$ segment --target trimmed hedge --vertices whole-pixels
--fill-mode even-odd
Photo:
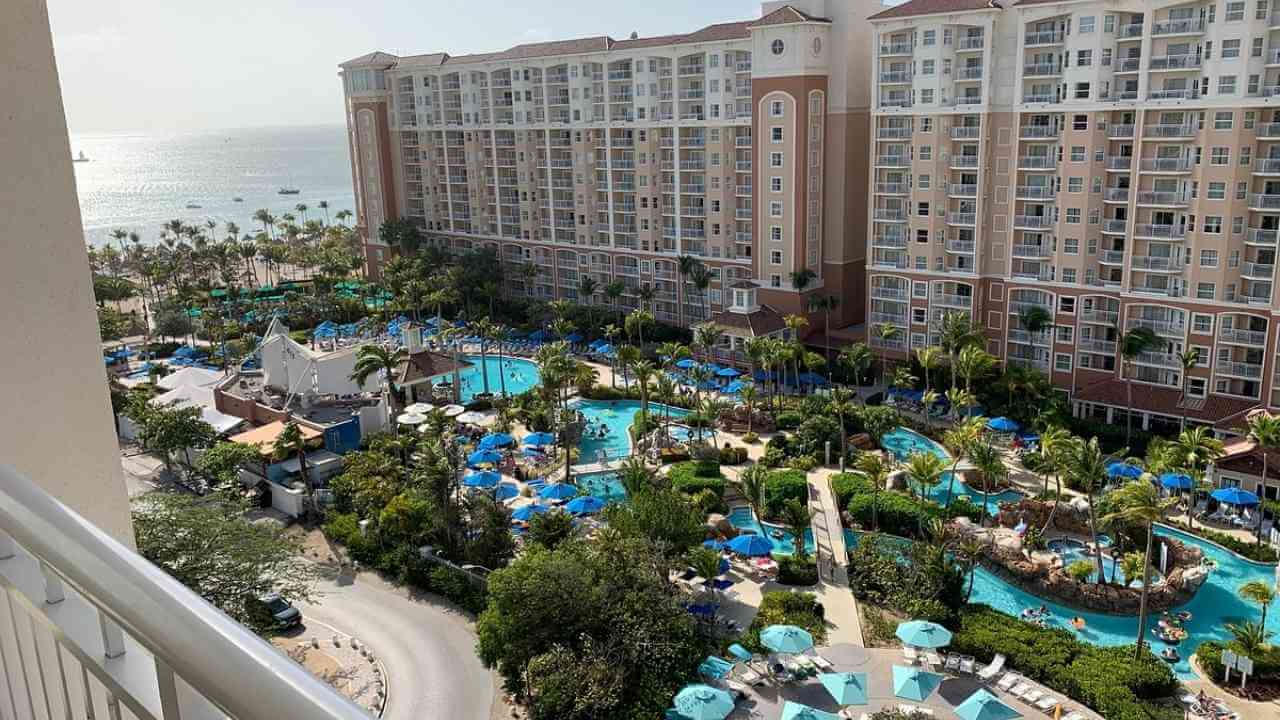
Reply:
[[[1266,563],[1274,563],[1280,560],[1280,556],[1274,548],[1266,544],[1258,544],[1252,541],[1243,541],[1234,536],[1211,529],[1198,524],[1192,529],[1184,523],[1165,521],[1172,525],[1178,527],[1192,534],[1197,535],[1222,546],[1250,560]]]
[[[1076,699],[1093,709],[1109,720],[1180,720],[1184,715],[1180,708],[1151,701],[1172,696],[1179,685],[1169,666],[1148,650],[1135,662],[1131,646],[1097,647],[1078,640],[1069,632],[1061,629],[1048,629],[1013,620],[1010,616],[988,607],[974,605],[962,609],[950,649],[988,662],[998,653],[1005,655],[1011,668],[1055,691]]]
[[[778,561],[779,568],[778,581],[781,585],[796,586],[812,586],[818,582],[818,570],[816,562],[811,556],[802,561],[792,556],[783,556]]]
[[[786,502],[793,499],[804,504],[808,504],[808,481],[805,473],[801,471],[792,469],[770,471],[765,483],[764,498],[766,519],[773,519],[779,517]]]
[[[704,490],[709,490],[719,497],[723,497],[726,486],[726,480],[720,471],[719,464],[714,461],[686,461],[671,465],[668,474],[672,489],[676,490],[686,495],[693,496]]]
[[[1230,648],[1243,653],[1240,647],[1233,647],[1235,643],[1224,643],[1220,641],[1206,641],[1198,646],[1195,651],[1199,664],[1206,677],[1217,684],[1225,674],[1221,658],[1224,650]],[[1272,645],[1269,650],[1254,654],[1254,672],[1250,679],[1268,679],[1274,681],[1280,678],[1280,647]]]
[[[964,516],[977,520],[981,515],[981,508],[966,497],[956,497],[947,508],[928,500],[923,501],[896,491],[885,490],[879,493],[878,498],[869,489],[864,493],[855,494],[846,507],[851,518],[864,528],[873,528],[873,520],[878,520],[878,530],[885,533],[913,538],[918,536],[923,517],[924,521],[934,518],[947,519]],[[877,506],[873,514],[873,500]]]
[[[872,493],[874,489],[870,481],[862,473],[847,472],[831,476],[831,486],[838,507],[845,508],[854,495]]]

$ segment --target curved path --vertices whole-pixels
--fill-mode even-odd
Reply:
[[[407,590],[390,585],[371,573],[362,573],[353,580],[347,574],[338,580],[322,580],[316,588],[321,594],[314,603],[299,603],[303,615],[351,634],[376,652],[387,671],[389,696],[383,717],[387,720],[420,720],[424,718],[447,718],[461,720],[489,720],[496,693],[494,677],[481,663],[475,653],[475,639],[469,618],[432,596],[411,597]],[[324,636],[323,628],[305,629],[301,636]]]

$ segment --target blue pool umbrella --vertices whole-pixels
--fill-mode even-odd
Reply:
[[[768,539],[758,535],[740,535],[729,541],[728,546],[730,550],[738,554],[748,556],[762,556],[769,555],[773,549],[773,543]]]
[[[547,500],[566,500],[578,496],[578,488],[572,484],[556,482],[546,485],[538,494],[540,499]]]
[[[589,495],[575,497],[564,507],[567,511],[573,514],[590,514],[598,512],[603,509],[605,502],[597,497]]]
[[[772,381],[776,376],[775,372],[763,370],[756,370],[753,374],[753,379],[759,382]]]
[[[760,635],[760,641],[765,647],[780,653],[796,654],[812,648],[814,644],[812,635],[807,631],[795,625],[772,625],[765,628]]]
[[[994,695],[986,689],[980,689],[962,702],[954,711],[961,720],[1012,720],[1022,716],[1018,712],[1002,702]]]
[[[745,661],[750,661],[753,657],[752,653],[739,644],[735,643],[728,646],[728,652],[740,660]]]
[[[809,372],[799,374],[798,379],[801,384],[824,386],[827,384],[827,379],[824,377],[815,373]]]
[[[923,701],[939,686],[943,679],[941,675],[906,666],[894,665],[892,669],[893,673],[893,683],[895,696],[916,701]]]
[[[467,463],[472,466],[491,463],[496,463],[502,460],[502,454],[494,450],[478,450],[470,454],[467,459]]]
[[[683,358],[675,363],[675,366],[681,369],[690,369],[696,366],[697,362],[690,358]]]
[[[866,673],[824,673],[819,675],[819,681],[831,695],[837,704],[844,705],[864,705],[868,703],[869,692]]]
[[[720,679],[728,675],[734,669],[734,664],[715,656],[708,656],[698,667],[698,673],[709,678]]]
[[[1235,487],[1230,487],[1226,488],[1221,488],[1212,492],[1211,497],[1215,500],[1230,505],[1246,507],[1250,507],[1258,505],[1259,499],[1255,493]]]
[[[498,473],[490,471],[478,471],[467,474],[463,479],[462,484],[467,487],[490,489],[496,487],[499,483],[501,478]]]
[[[729,383],[723,388],[724,392],[732,394],[740,392],[745,385],[741,382],[736,380]]]
[[[1009,418],[1003,416],[990,419],[986,426],[990,429],[999,432],[1014,432],[1018,430],[1020,426],[1017,422]]]
[[[1142,469],[1134,465],[1118,461],[1110,463],[1107,467],[1107,473],[1110,478],[1115,479],[1136,479],[1142,475]]]
[[[536,514],[547,513],[550,507],[536,503],[521,506],[512,512],[512,519],[518,521],[528,521]]]
[[[683,717],[692,720],[722,720],[734,710],[734,700],[728,692],[703,684],[695,684],[684,687],[675,697],[673,706]]]
[[[731,367],[725,367],[717,371],[716,375],[720,377],[731,378],[735,378],[741,375],[739,371]]]
[[[501,483],[495,490],[495,499],[499,501],[504,501],[518,496],[520,493],[518,486],[512,483]]]
[[[606,343],[601,345],[596,348],[596,352],[599,354],[606,355],[612,354],[614,351],[614,347],[610,344]]]
[[[548,432],[534,432],[524,437],[522,441],[525,446],[544,446],[554,444],[555,440],[555,434]]]
[[[564,341],[571,343],[576,343],[581,342],[584,338],[580,333],[574,332],[564,337]]]
[[[1193,485],[1193,481],[1191,477],[1185,474],[1173,473],[1164,473],[1159,478],[1161,485],[1167,489],[1176,490],[1187,490],[1191,489]]]
[[[525,447],[522,452],[525,457],[536,457],[545,455],[543,448],[540,446],[538,447]]]
[[[480,450],[490,450],[511,445],[515,442],[511,435],[504,433],[492,433],[481,438],[478,446]]]
[[[788,700],[784,705],[781,716],[781,720],[840,720],[839,716],[825,711],[819,710],[803,704]]]
[[[702,543],[703,547],[719,551],[723,550],[727,543],[719,540],[711,539],[705,541]]]
[[[937,623],[926,621],[917,620],[900,623],[897,627],[895,634],[906,645],[923,648],[934,648],[943,647],[949,644],[952,638],[952,633]]]

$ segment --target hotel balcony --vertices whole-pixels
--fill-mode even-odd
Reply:
[[[908,266],[907,260],[905,255],[899,253],[900,256],[896,257],[887,256],[883,257],[873,257],[871,264],[873,268],[884,269],[906,270]]]
[[[876,157],[876,167],[897,168],[906,168],[910,167],[910,159],[905,155],[881,155]]]
[[[1250,363],[1225,360],[1220,360],[1215,363],[1215,370],[1217,374],[1248,379],[1261,379],[1264,366],[1260,363]]]
[[[956,70],[956,82],[976,81],[981,80],[983,76],[983,69],[980,65],[976,67],[961,67]]]
[[[888,56],[911,55],[913,52],[913,47],[911,43],[891,43],[893,44],[881,45],[879,54],[883,57]]]
[[[1181,124],[1152,124],[1144,127],[1144,137],[1170,139],[1194,139],[1198,134],[1199,130],[1195,125]]]
[[[1023,93],[1022,102],[1028,104],[1055,104],[1059,102],[1058,96],[1053,93]]]
[[[947,240],[945,244],[945,251],[949,253],[964,254],[973,254],[976,250],[976,241],[951,240]]]
[[[875,193],[887,195],[905,195],[910,193],[910,189],[908,185],[904,183],[875,183]]]
[[[1106,265],[1123,265],[1125,253],[1119,250],[1100,250],[1098,254],[1098,263]]]
[[[1249,197],[1249,207],[1251,210],[1268,212],[1275,211],[1280,211],[1280,194],[1251,194]]]
[[[1032,308],[1040,308],[1052,315],[1053,309],[1045,303],[1033,301],[1011,301],[1008,305],[1008,313],[1021,315],[1020,314],[1025,311]]]
[[[1029,140],[1046,140],[1058,138],[1061,134],[1061,128],[1055,125],[1024,125],[1019,130],[1019,135],[1020,139]]]
[[[1102,310],[1098,309],[1089,309],[1080,311],[1080,320],[1087,323],[1111,326],[1116,326],[1119,321],[1119,313],[1115,311]]]
[[[1057,157],[1050,155],[1036,155],[1032,156],[1021,156],[1018,160],[1018,170],[1049,170],[1056,169],[1057,165]]]
[[[976,213],[962,213],[947,213],[945,220],[947,225],[968,226],[972,227],[976,225]]]
[[[1124,188],[1108,187],[1104,189],[1103,198],[1104,202],[1119,203],[1128,203],[1130,196],[1130,188]]]
[[[1015,229],[1034,230],[1049,228],[1055,224],[1051,215],[1015,215],[1013,225]]]
[[[1109,94],[1104,94],[1100,95],[1099,100],[1109,102],[1137,101],[1138,97],[1138,93],[1136,89],[1122,90],[1124,89],[1112,88]]]
[[[1164,36],[1186,34],[1202,34],[1205,30],[1205,21],[1202,19],[1186,19],[1184,20],[1173,20],[1153,23],[1151,31],[1151,36]]]
[[[1019,259],[1029,259],[1033,260],[1046,259],[1052,257],[1052,251],[1048,245],[1035,243],[1015,243],[1012,247],[1012,257]]]
[[[948,197],[967,198],[975,198],[977,195],[977,184],[950,184],[947,189]]]
[[[1048,347],[1051,344],[1049,335],[1045,332],[1032,333],[1026,330],[1012,328],[1008,330],[1007,338],[1009,342],[1028,345]]]
[[[1265,264],[1250,262],[1244,262],[1241,266],[1241,277],[1256,281],[1269,282],[1274,279],[1275,268],[1275,264]]]
[[[908,96],[891,96],[889,97],[882,97],[879,101],[879,106],[885,108],[906,108],[912,106],[912,99]]]
[[[1141,158],[1139,166],[1140,172],[1149,173],[1189,173],[1193,167],[1190,159],[1182,158]]]
[[[1114,72],[1118,74],[1138,72],[1141,66],[1141,57],[1126,57],[1122,58],[1117,58],[1114,62]]]
[[[1227,328],[1220,328],[1218,335],[1218,339],[1222,342],[1233,344],[1261,347],[1265,347],[1267,340],[1267,332],[1243,329]]]
[[[1189,100],[1199,98],[1199,89],[1195,87],[1188,88],[1162,89],[1149,90],[1148,99],[1153,101],[1172,100]]]
[[[1114,355],[1117,351],[1117,342],[1098,339],[1087,338],[1078,340],[1076,347],[1079,351],[1108,355]]]
[[[959,154],[951,156],[950,163],[950,168],[955,169],[973,169],[978,167],[979,163],[979,159],[977,155]]]
[[[950,137],[954,140],[976,140],[980,138],[982,129],[978,126],[953,126],[950,131]]]
[[[1128,172],[1132,168],[1133,160],[1133,156],[1113,156],[1106,159],[1105,167],[1107,171],[1119,171]]]
[[[1024,65],[1023,74],[1024,77],[1043,77],[1060,75],[1062,71],[1061,65],[1057,63],[1032,63]]]
[[[910,70],[903,71],[892,71],[880,73],[879,80],[881,84],[911,84],[913,76]]]
[[[1139,224],[1135,226],[1134,237],[1140,239],[1150,239],[1176,241],[1184,240],[1186,235],[1186,226],[1178,225],[1150,224]]]
[[[18,702],[19,717],[134,718],[314,718],[320,720],[368,720],[369,715],[279,651],[10,468],[0,468],[0,566],[12,628],[16,651],[6,650],[5,666],[11,702]]]
[[[907,214],[904,209],[894,208],[874,208],[873,219],[876,221],[898,223],[905,223],[907,220]]]
[[[981,51],[985,46],[985,38],[981,36],[975,37],[962,37],[957,39],[955,46],[957,52]]]
[[[1137,205],[1142,206],[1173,207],[1184,207],[1190,204],[1189,193],[1178,191],[1139,191],[1137,195]],[[1279,200],[1280,196],[1274,196]]]
[[[1034,270],[1016,270],[1010,273],[1015,280],[1028,281],[1049,281],[1053,279],[1051,271],[1046,267]]]
[[[1064,35],[1061,31],[1053,30],[1048,31],[1039,31],[1027,32],[1024,37],[1024,45],[1029,47],[1034,46],[1059,45],[1063,43],[1064,39]]]
[[[870,338],[870,346],[878,348],[901,351],[906,349],[906,343],[904,339],[900,338],[888,339],[884,339],[873,333]]]
[[[1178,355],[1173,353],[1149,352],[1144,352],[1138,354],[1133,360],[1134,364],[1152,367],[1157,367],[1169,369],[1181,369],[1182,365]]]
[[[1047,355],[1030,355],[1009,353],[1006,358],[1007,362],[1012,365],[1032,368],[1045,372],[1049,371],[1050,363]]]
[[[1252,173],[1256,174],[1265,175],[1280,175],[1280,158],[1261,158],[1254,160]]]
[[[897,233],[899,234],[877,234],[872,236],[871,244],[873,248],[878,248],[899,250],[907,248],[908,242],[905,234]]]
[[[936,293],[932,295],[931,305],[960,309],[972,309],[972,296],[946,293]]]
[[[1128,328],[1143,327],[1150,329],[1158,335],[1171,338],[1182,339],[1186,334],[1186,327],[1184,322],[1154,319],[1137,317],[1129,319]]]
[[[871,291],[871,297],[874,299],[879,299],[902,302],[909,301],[909,292],[905,289],[882,286],[872,286]]]
[[[1202,65],[1202,59],[1199,55],[1184,54],[1180,55],[1156,56],[1150,58],[1148,67],[1150,71],[1165,71],[1198,70]]]
[[[894,313],[872,312],[870,315],[870,322],[874,325],[893,325],[906,328],[908,325],[908,319],[906,313]]]
[[[1182,271],[1184,262],[1180,259],[1160,256],[1136,255],[1132,257],[1131,266],[1134,270],[1150,272],[1158,272],[1177,273]]]
[[[877,129],[877,139],[886,140],[896,140],[909,139],[912,137],[913,131],[911,127],[881,127]]]
[[[1103,219],[1101,231],[1104,234],[1123,234],[1126,232],[1127,220],[1119,219]]]
[[[1141,23],[1130,23],[1116,27],[1116,34],[1118,38],[1125,39],[1140,39],[1144,32],[1144,25]]]
[[[1251,227],[1247,229],[1245,240],[1247,244],[1274,247],[1280,239],[1280,230],[1256,228]]]
[[[1259,124],[1255,128],[1255,133],[1258,138],[1263,139],[1280,139],[1280,122],[1272,122]]]
[[[1015,198],[1019,200],[1052,200],[1056,198],[1056,189],[1051,185],[1028,185],[1026,186],[1017,186],[1015,190]]]

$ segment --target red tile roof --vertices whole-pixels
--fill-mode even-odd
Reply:
[[[792,6],[788,5],[779,8],[757,20],[749,24],[750,28],[806,22],[815,22],[830,23],[831,19],[810,15]]]
[[[892,7],[873,15],[868,19],[875,20],[890,19],[904,17],[961,12],[989,9],[1002,9],[1002,5],[996,0],[909,0],[908,2]]]
[[[400,366],[396,382],[401,385],[410,384],[423,380],[453,372],[455,368],[460,369],[471,366],[470,362],[462,361],[454,361],[450,356],[432,351],[424,350],[408,355],[406,364]]]
[[[1187,397],[1183,404],[1180,390],[1146,385],[1135,385],[1133,389],[1134,409],[1180,418],[1185,408],[1187,418],[1202,422],[1220,424],[1224,427],[1233,427],[1236,420],[1243,426],[1245,412],[1260,405],[1260,401],[1226,397],[1212,394],[1205,398]],[[1111,378],[1088,385],[1075,394],[1073,399],[1121,408],[1126,406],[1126,382]]]
[[[757,310],[750,313],[731,312],[727,311],[718,313],[712,317],[710,323],[727,328],[748,331],[755,338],[779,331],[786,326],[782,315],[767,305],[763,305]]]
[[[1261,478],[1263,471],[1263,452],[1252,440],[1243,440],[1224,447],[1225,453],[1215,464],[1219,470]],[[1267,478],[1273,480],[1280,480],[1280,452],[1272,451],[1266,453]]]

